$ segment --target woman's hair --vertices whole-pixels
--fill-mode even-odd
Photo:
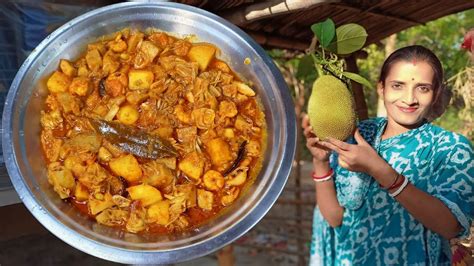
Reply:
[[[431,106],[431,110],[426,118],[431,121],[443,114],[449,102],[451,95],[450,91],[445,88],[444,81],[444,74],[441,62],[435,54],[430,50],[420,45],[413,45],[398,49],[387,58],[383,64],[379,79],[383,86],[385,86],[385,80],[394,64],[401,61],[412,62],[413,60],[426,62],[430,65],[434,73],[433,80],[433,102]]]

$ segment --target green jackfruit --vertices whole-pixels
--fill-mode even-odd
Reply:
[[[356,124],[355,103],[352,95],[344,83],[337,78],[331,75],[325,75],[320,77],[314,82],[308,104],[308,114],[311,125],[316,136],[322,140],[324,140],[330,137],[343,141],[353,134],[355,129]]]

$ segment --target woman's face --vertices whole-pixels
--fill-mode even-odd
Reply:
[[[400,61],[393,64],[385,80],[385,84],[378,83],[378,92],[383,98],[387,113],[388,120],[406,129],[417,128],[429,111],[434,98],[433,85],[434,72],[429,64],[423,61],[412,60],[414,61]]]

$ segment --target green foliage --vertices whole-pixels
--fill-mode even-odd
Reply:
[[[368,35],[365,29],[361,26],[357,24],[352,23],[346,24],[341,26],[336,29],[336,40],[329,45],[329,50],[341,55],[346,55],[354,52],[362,48],[365,44]]]
[[[350,72],[344,71],[342,74],[343,76],[361,84],[368,88],[373,89],[373,87],[371,83],[367,80],[358,74]]]
[[[353,73],[346,75],[344,73],[344,60],[338,58],[338,55],[346,55],[354,52],[362,48],[366,42],[367,34],[366,29],[355,23],[341,25],[336,29],[332,20],[328,18],[324,21],[313,24],[311,28],[314,33],[319,45],[315,47],[316,43],[312,43],[308,53],[312,57],[318,76],[330,74],[340,79],[348,85],[349,84],[349,79],[362,84],[369,84],[369,82],[363,77]],[[298,72],[302,74],[303,68],[309,65],[309,60],[305,57],[303,57],[304,62]]]
[[[313,75],[315,75],[316,72],[314,67],[314,63],[312,58],[311,55],[306,55],[301,58],[300,59],[298,65],[296,76],[299,79],[305,79],[310,76]]]
[[[434,124],[451,131],[457,131],[461,128],[463,127],[463,122],[459,119],[458,114],[459,110],[453,106],[451,104],[441,118],[436,119],[433,123]],[[471,138],[471,142],[473,141]]]
[[[314,24],[310,27],[318,39],[321,44],[322,47],[325,48],[331,43],[335,36],[336,32],[336,30],[334,22],[329,18],[324,21],[324,22]]]
[[[474,8],[463,12],[447,16],[430,22],[425,25],[416,26],[408,29],[397,34],[397,48],[409,45],[417,44],[422,45],[430,49],[439,57],[445,71],[446,79],[450,78],[470,64],[469,59],[469,54],[460,48],[463,38],[465,32],[474,26]]]

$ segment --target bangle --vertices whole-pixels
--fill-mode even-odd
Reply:
[[[316,176],[314,172],[312,173],[312,177],[315,182],[321,182],[330,180],[333,176],[334,172],[335,171],[331,168],[329,172],[326,174],[322,176]]]
[[[399,175],[401,176],[401,179],[394,184],[386,190],[390,190],[388,191],[393,190],[399,188],[401,186],[402,186],[406,179],[403,175]]]
[[[386,188],[384,187],[380,184],[378,185],[382,188],[387,189],[385,190],[390,190],[396,187],[393,186],[395,186],[400,176],[401,175],[397,172],[395,173],[397,173],[396,177],[392,183],[391,185]]]
[[[403,182],[395,192],[391,193],[389,193],[390,196],[394,198],[400,194],[406,187],[408,184],[408,179],[404,177],[404,178]]]

